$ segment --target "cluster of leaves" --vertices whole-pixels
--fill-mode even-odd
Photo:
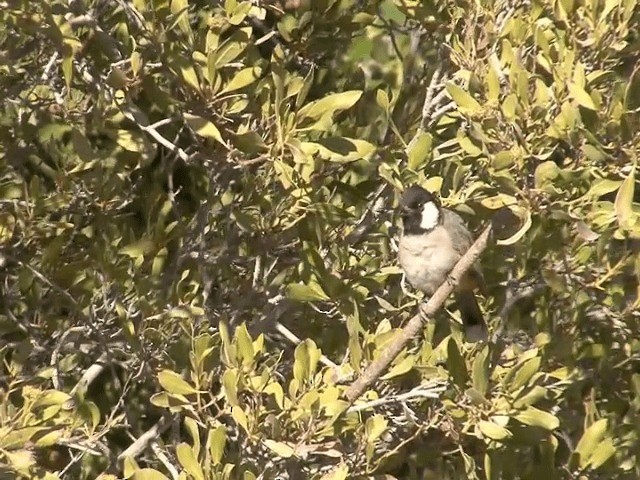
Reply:
[[[12,1],[0,10],[0,15],[0,190],[0,474],[30,478],[278,478],[589,478],[638,478],[640,402],[640,198],[635,179],[640,143],[640,9],[634,0],[537,0],[530,3],[396,0],[243,1],[159,0]],[[435,191],[475,229],[505,206],[521,220],[519,227],[484,253],[482,261],[491,295],[483,304],[493,332],[504,328],[499,341],[474,347],[464,343],[456,322],[443,312],[353,406],[343,399],[344,386],[380,355],[418,305],[402,291],[394,250],[397,221],[390,211],[399,190],[416,181]],[[275,332],[298,335],[303,341],[288,343]]]

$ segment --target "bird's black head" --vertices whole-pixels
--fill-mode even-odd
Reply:
[[[418,234],[425,233],[431,230],[440,223],[440,203],[437,197],[430,192],[417,185],[412,185],[404,191],[400,201],[400,208],[403,221],[403,227],[405,234]]]

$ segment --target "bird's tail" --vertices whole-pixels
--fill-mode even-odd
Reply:
[[[474,294],[471,290],[457,291],[455,295],[458,306],[465,331],[466,340],[469,342],[476,342],[488,339],[488,329]]]

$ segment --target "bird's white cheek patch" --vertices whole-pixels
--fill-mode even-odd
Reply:
[[[427,202],[423,207],[421,219],[420,227],[425,230],[430,230],[436,227],[438,223],[439,219],[439,210],[437,206],[432,202]]]

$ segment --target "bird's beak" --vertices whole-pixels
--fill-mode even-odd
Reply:
[[[406,217],[410,215],[411,210],[409,207],[405,206],[401,206],[400,209],[400,214],[402,217]]]

